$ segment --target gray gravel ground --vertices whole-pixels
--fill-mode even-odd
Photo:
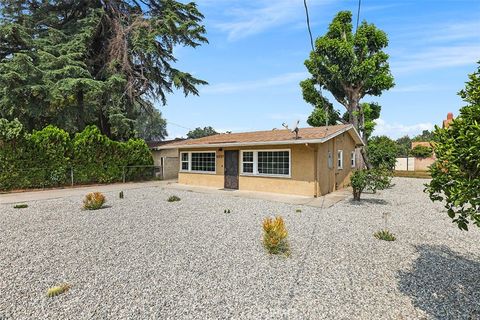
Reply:
[[[395,187],[375,194],[365,194],[365,200],[358,204],[346,200],[324,210],[272,202],[182,191],[165,190],[154,187],[127,191],[123,200],[118,199],[118,193],[106,193],[109,207],[96,211],[83,211],[79,197],[34,202],[26,209],[13,209],[11,205],[0,205],[0,319],[287,319],[480,319],[480,231],[473,226],[469,232],[461,232],[450,220],[440,204],[432,204],[422,191],[425,180],[395,178]],[[273,257],[266,254],[261,244],[261,220],[268,215],[282,215],[286,220],[292,252],[290,257]],[[388,227],[398,238],[393,243],[374,239],[373,233],[385,227],[382,215],[389,212]],[[69,292],[54,298],[46,298],[47,288],[66,281],[73,286]],[[172,194],[180,196],[181,202],[170,203],[165,200]],[[231,209],[231,214],[225,214],[223,209]]]

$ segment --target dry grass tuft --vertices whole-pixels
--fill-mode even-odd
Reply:
[[[94,192],[92,193],[88,193],[85,197],[84,201],[83,202],[83,207],[88,210],[96,210],[101,208],[106,201],[105,197],[102,193],[98,192]]]
[[[287,240],[288,233],[286,229],[284,221],[282,217],[276,217],[274,218],[265,218],[263,222],[263,229],[264,233],[263,238],[263,244],[264,246],[270,254],[282,254],[289,255],[289,246]]]
[[[174,195],[170,196],[167,200],[169,202],[176,202],[181,200],[178,196]]]
[[[47,294],[48,297],[54,297],[66,292],[71,288],[71,285],[65,283],[58,286],[53,287],[48,289]]]
[[[389,231],[385,229],[386,230],[377,231],[379,232],[374,233],[374,237],[380,240],[389,241],[395,241],[396,239],[396,237]]]

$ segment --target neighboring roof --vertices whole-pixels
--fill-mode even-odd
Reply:
[[[167,145],[172,143],[182,141],[186,139],[180,138],[176,138],[176,139],[160,141],[148,141],[146,142],[147,146],[151,149],[158,149],[159,147]]]
[[[425,141],[415,141],[413,142],[412,143],[412,149],[419,145],[421,146],[430,147],[431,147],[431,142]]]
[[[171,143],[159,147],[159,149],[182,148],[222,147],[235,146],[270,145],[293,144],[318,143],[322,143],[342,133],[347,132],[351,135],[357,145],[363,145],[362,140],[358,133],[352,125],[340,125],[319,127],[301,128],[299,130],[298,139],[295,138],[295,134],[288,130],[275,130],[237,133],[224,133],[196,139],[190,139]]]

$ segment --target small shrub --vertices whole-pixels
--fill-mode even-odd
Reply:
[[[120,191],[119,196],[120,199],[123,199],[124,197],[124,192],[122,191]]]
[[[296,213],[301,213],[303,211],[300,209],[296,209]]]
[[[359,201],[364,190],[369,190],[374,192],[385,189],[391,186],[392,175],[390,171],[385,169],[377,168],[375,169],[369,169],[371,170],[364,169],[358,170],[353,173],[350,178],[350,183],[352,187],[354,200]]]
[[[71,285],[70,285],[66,283],[58,286],[53,287],[48,289],[47,294],[48,297],[54,297],[66,292],[71,288]]]
[[[169,202],[174,202],[182,200],[178,197],[179,196],[173,195],[171,196],[166,200]]]
[[[29,206],[26,204],[17,204],[15,205],[14,206],[15,209],[27,208]]]
[[[83,200],[84,207],[85,209],[90,210],[96,210],[101,208],[105,202],[106,200],[105,196],[102,193],[98,192],[94,192],[92,193],[88,193],[85,197],[84,202]]]
[[[396,239],[396,237],[386,229],[384,230],[379,231],[375,233],[374,232],[374,237],[380,240],[391,241],[397,240]]]
[[[230,209],[226,209],[225,208],[224,213],[231,213]]]
[[[264,246],[270,254],[284,254],[288,255],[289,251],[289,246],[287,240],[288,233],[286,229],[284,221],[282,217],[277,217],[273,218],[265,218],[263,222],[263,229],[264,233],[263,238],[263,244]]]
[[[375,169],[368,170],[368,181],[367,189],[372,190],[370,191],[376,192],[376,190],[383,190],[389,188],[391,185],[393,174],[391,171],[384,168],[373,168]]]
[[[354,172],[353,173],[350,178],[350,182],[353,189],[353,199],[360,202],[361,194],[368,185],[368,177],[367,170],[358,170]]]

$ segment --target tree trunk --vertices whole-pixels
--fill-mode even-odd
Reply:
[[[349,123],[353,125],[359,134],[366,147],[367,144],[367,140],[364,129],[364,116],[359,103],[359,97],[357,93],[353,93],[349,98],[348,110],[349,116]],[[369,162],[365,147],[362,147],[356,150],[357,168],[367,167],[367,169],[371,169],[371,165]]]
[[[361,193],[361,191],[354,188],[353,191],[353,197],[354,201],[360,201]]]
[[[368,168],[366,169],[371,169],[372,167],[369,161],[367,153],[365,147],[361,147],[360,150],[361,155],[365,165]],[[366,144],[365,140],[364,143]]]
[[[85,113],[84,102],[84,95],[82,90],[81,90],[77,92],[78,115],[77,122],[78,130],[79,132],[85,129],[85,122],[83,116],[84,118]]]

